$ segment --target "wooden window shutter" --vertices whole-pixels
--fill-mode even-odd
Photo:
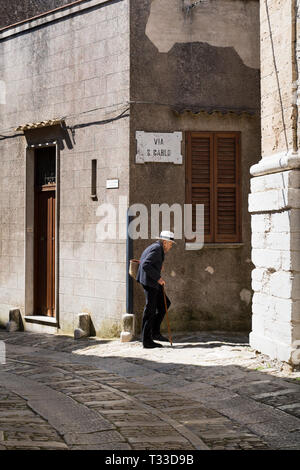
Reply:
[[[229,133],[203,132],[186,132],[186,202],[193,204],[193,230],[195,230],[195,204],[204,204],[204,239],[205,243],[239,242],[241,235],[241,209],[240,198],[241,194],[240,179],[240,133],[236,132]]]
[[[213,198],[213,137],[212,133],[194,133],[186,133],[187,156],[186,163],[186,202],[193,204],[193,232],[196,228],[195,223],[195,214],[196,204],[204,204],[204,242],[213,242],[213,206],[212,202]]]
[[[214,138],[214,199],[215,203],[214,214],[214,222],[215,242],[236,242],[240,241],[240,176],[239,178],[240,166],[239,156],[240,152],[239,147],[239,133],[215,133]]]

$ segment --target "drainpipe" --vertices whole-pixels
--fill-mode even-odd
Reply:
[[[131,221],[132,216],[129,215],[127,210],[127,229],[126,234],[127,232],[126,243],[126,311],[129,315],[133,313],[133,280],[129,274],[130,259],[132,259],[133,255],[133,241],[131,237],[129,236],[128,231],[129,225]]]
[[[126,313],[122,317],[122,331],[120,336],[121,342],[128,342],[133,339],[135,326],[134,323],[135,318],[133,313],[133,280],[129,274],[130,259],[132,259],[133,249],[133,241],[129,235],[128,230],[132,215],[131,217],[128,213],[129,209],[127,211],[127,224],[126,247]]]

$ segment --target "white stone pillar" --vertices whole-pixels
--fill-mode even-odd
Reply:
[[[255,268],[252,273],[253,303],[252,331],[250,335],[250,343],[252,347],[276,359],[296,364],[297,361],[295,351],[300,345],[300,191],[300,170],[289,170],[284,172],[259,176],[251,179],[251,193],[249,197],[249,209],[252,214],[252,258]]]
[[[253,303],[252,331],[250,335],[250,343],[253,348],[276,359],[295,365],[300,365],[300,159],[298,149],[298,98],[297,43],[296,0],[262,0],[260,5],[261,31],[262,157],[259,163],[251,167],[251,193],[249,197],[249,210],[251,214],[252,242],[252,258],[255,268],[252,273]]]

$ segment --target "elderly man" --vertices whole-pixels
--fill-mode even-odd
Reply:
[[[162,347],[162,345],[153,341],[155,339],[161,341],[167,341],[169,340],[160,334],[160,326],[163,320],[165,313],[165,308],[163,292],[163,287],[165,283],[161,276],[161,272],[165,254],[170,250],[174,243],[174,233],[167,231],[162,231],[156,242],[147,247],[142,254],[136,279],[143,286],[145,295],[146,302],[143,314],[142,331],[142,342],[144,348],[149,348]],[[167,308],[171,304],[170,300],[166,296]]]

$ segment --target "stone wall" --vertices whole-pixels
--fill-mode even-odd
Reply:
[[[251,193],[249,197],[249,210],[252,214],[252,260],[255,266],[252,276],[252,287],[254,291],[252,330],[250,336],[251,346],[273,358],[299,365],[297,348],[300,344],[300,232],[300,162],[298,150],[298,93],[297,50],[299,43],[296,33],[299,27],[296,22],[296,2],[291,0],[283,2],[278,0],[261,1],[261,42],[262,158],[259,163],[251,167]]]
[[[242,246],[229,245],[218,248],[208,246],[199,251],[186,251],[184,240],[179,240],[176,246],[166,256],[164,277],[167,283],[166,290],[172,301],[170,309],[171,329],[184,330],[220,329],[229,330],[249,330],[251,322],[251,269],[251,240],[250,217],[247,208],[249,185],[249,170],[260,154],[259,95],[259,34],[258,1],[212,1],[201,4],[191,10],[187,8],[194,2],[133,0],[131,4],[131,110],[130,202],[144,203],[149,209],[151,204],[174,203],[185,204],[185,144],[182,144],[183,164],[157,163],[136,164],[136,131],[160,132],[187,131],[241,131],[242,153]],[[140,285],[134,284],[134,309],[139,327],[144,301],[143,291]],[[219,108],[230,110],[253,110],[255,114],[251,116],[234,113],[222,114],[208,112]],[[151,240],[136,240],[134,244],[134,257],[138,257]],[[204,108],[207,112],[196,114],[185,112],[176,114],[173,109],[197,111]]]
[[[26,132],[27,139],[19,133],[13,138],[13,129],[22,124],[63,117],[67,127],[77,126],[72,135],[70,128],[63,137],[55,136],[59,142],[60,173],[57,183],[59,187],[59,265],[58,282],[59,318],[62,331],[71,333],[77,324],[76,315],[81,312],[90,312],[95,329],[99,335],[116,330],[125,311],[125,271],[126,249],[125,240],[111,240],[103,243],[96,239],[96,228],[100,218],[97,214],[97,208],[102,202],[111,203],[117,206],[119,195],[128,196],[128,170],[129,126],[128,113],[120,116],[126,109],[129,96],[129,20],[127,0],[107,2],[93,0],[27,23],[17,28],[5,30],[0,39],[0,78],[5,85],[6,93],[1,108],[0,126],[2,134],[11,137],[0,141],[1,168],[0,189],[1,218],[0,299],[0,319],[2,324],[7,321],[9,309],[14,306],[21,308],[22,314],[31,315],[32,311],[25,311],[25,262],[24,258],[26,234],[25,217],[25,193],[26,181],[25,166],[27,145],[39,141],[38,131]],[[98,201],[91,200],[91,159],[98,159],[97,187]],[[107,178],[118,178],[120,183],[119,189],[106,189]],[[49,128],[48,137],[53,131]]]
[[[252,273],[252,287],[254,291],[253,306],[252,332],[250,336],[252,346],[274,358],[287,361],[291,359],[293,342],[300,339],[300,324],[299,320],[300,300],[300,258],[299,254],[300,238],[300,219],[299,188],[300,184],[299,171],[285,171],[285,172],[259,176],[251,180],[251,193],[249,205],[249,209],[252,213],[252,258],[255,268]],[[288,189],[283,189],[283,185]]]
[[[293,145],[293,101],[292,96],[294,76],[293,78],[292,56],[293,54],[292,47],[292,0],[288,0],[283,2],[279,0],[267,0],[260,3],[261,43],[260,51],[261,59],[261,98],[262,148],[262,157],[268,157],[278,152],[290,150]]]

